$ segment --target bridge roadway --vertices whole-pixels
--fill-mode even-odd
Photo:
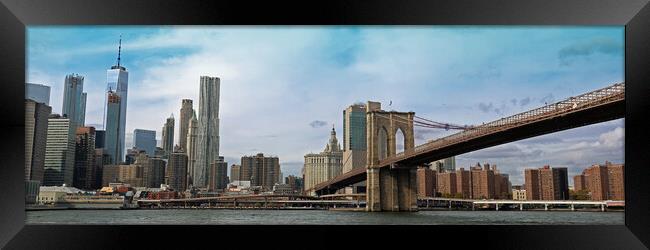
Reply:
[[[613,85],[577,96],[571,97],[562,101],[494,121],[439,139],[433,140],[380,161],[377,167],[410,168],[426,164],[433,161],[515,141],[564,130],[612,120],[625,117],[625,83],[618,83]],[[367,179],[366,168],[357,168],[315,186],[306,192],[315,191],[318,195],[334,193],[341,188]]]

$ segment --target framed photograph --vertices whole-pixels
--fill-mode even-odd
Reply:
[[[454,241],[458,246],[506,249],[646,249],[650,246],[647,156],[648,74],[650,11],[647,1],[525,1],[352,2],[348,1],[256,3],[228,1],[24,1],[2,0],[2,74],[3,150],[1,174],[3,194],[0,244],[9,249],[129,248],[154,238],[151,247],[169,247],[168,243],[222,247],[221,241],[233,241],[234,246],[286,246],[300,240],[306,244],[337,243],[343,238],[360,247],[394,238],[393,243],[437,246],[440,240]],[[235,238],[255,239],[236,243]]]

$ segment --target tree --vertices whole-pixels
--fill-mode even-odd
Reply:
[[[577,190],[579,191],[570,190],[569,195],[570,193],[570,199],[573,200],[590,200],[591,198],[588,190]]]

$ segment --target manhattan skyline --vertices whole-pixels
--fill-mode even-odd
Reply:
[[[158,141],[161,137],[160,126],[171,112],[178,118],[182,99],[199,100],[199,76],[209,75],[221,78],[220,115],[220,152],[229,164],[238,163],[241,156],[262,153],[279,156],[284,175],[299,175],[305,153],[321,151],[333,123],[337,131],[342,131],[342,111],[355,102],[380,101],[386,110],[413,111],[419,116],[438,121],[460,124],[478,124],[537,107],[574,95],[623,81],[623,27],[560,28],[552,27],[408,27],[292,27],[270,28],[196,27],[32,27],[28,28],[28,68],[27,81],[52,86],[51,103],[53,113],[61,113],[62,86],[65,74],[76,73],[85,77],[84,91],[88,93],[86,124],[101,128],[102,104],[107,66],[114,65],[118,37],[122,33],[122,64],[130,70],[126,149],[132,146],[131,134],[135,128],[156,130]],[[624,121],[620,119],[604,123],[520,141],[457,156],[457,167],[468,167],[478,161],[494,163],[517,184],[523,183],[522,168],[543,166],[568,167],[570,176],[593,164],[609,161],[623,162]],[[455,131],[416,131],[416,145]],[[82,38],[76,42],[65,38],[71,36]]]

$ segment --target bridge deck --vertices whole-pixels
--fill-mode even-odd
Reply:
[[[368,166],[372,168],[407,166],[411,167],[452,156],[536,136],[624,117],[625,113],[625,83],[618,83],[613,85],[532,110],[507,117],[478,126],[469,129],[452,135],[431,141],[382,160],[377,164]],[[366,179],[366,168],[358,168],[317,185],[308,191],[331,193],[338,189],[351,184],[357,183]]]

